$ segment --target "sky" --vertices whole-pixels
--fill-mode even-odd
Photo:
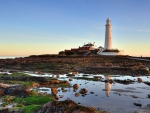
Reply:
[[[24,56],[46,54],[55,54],[66,49],[77,48],[85,43],[90,43],[96,42],[97,46],[104,46],[105,34],[105,29],[106,19],[110,17],[112,25],[113,44],[113,48],[117,48],[125,51],[124,55],[141,56],[150,56],[150,0],[0,0],[0,56]]]

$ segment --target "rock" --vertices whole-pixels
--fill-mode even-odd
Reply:
[[[0,87],[6,88],[7,87],[11,87],[9,86],[11,85],[7,84],[0,83]]]
[[[10,87],[4,89],[4,93],[5,95],[9,95],[14,96],[23,97],[23,98],[28,96],[29,95],[27,91],[26,92],[26,87],[25,87],[21,85],[19,85]]]
[[[82,94],[86,94],[88,91],[88,90],[84,88],[80,90],[81,95]]]
[[[72,72],[72,75],[75,76],[76,75],[75,72]]]
[[[61,86],[61,90],[64,90],[66,88],[62,87]]]
[[[42,72],[40,71],[38,71],[38,74],[42,74]]]
[[[140,98],[138,96],[132,95],[130,96],[134,98]]]
[[[141,108],[142,104],[140,103],[134,103],[135,106],[140,106]]]
[[[0,90],[0,96],[4,94],[4,88],[3,88],[1,89]]]
[[[102,79],[102,76],[92,76],[95,78]]]
[[[69,81],[72,81],[72,78],[69,78]]]
[[[80,93],[75,93],[75,97],[76,97],[80,96]]]
[[[83,76],[90,76],[88,75],[84,75],[86,74],[82,75]]]
[[[138,82],[142,82],[142,78],[137,78],[138,80]]]
[[[51,83],[54,84],[59,84],[61,82],[58,80],[52,80]]]
[[[57,74],[56,77],[59,78],[60,76],[60,74]]]
[[[146,106],[150,108],[150,104],[149,104]]]
[[[78,89],[79,87],[79,85],[78,84],[74,84],[73,87],[74,89]]]
[[[51,88],[51,90],[53,94],[57,94],[58,93],[58,89],[56,88]]]
[[[0,113],[25,113],[25,111],[19,110],[20,111],[14,110],[4,109],[0,109]]]
[[[75,74],[73,73],[72,74],[68,74],[65,76],[75,76]]]
[[[32,87],[40,87],[40,84],[38,83],[34,83],[33,82]]]
[[[148,98],[150,98],[150,94],[148,94]]]
[[[146,84],[150,86],[150,82],[143,82]]]
[[[76,73],[76,75],[80,73],[76,72],[74,72],[75,75]]]
[[[133,113],[142,113],[140,111],[136,111]]]
[[[94,92],[89,92],[92,94],[94,94]]]
[[[63,98],[64,96],[65,95],[60,95],[59,98]]]
[[[57,113],[55,112],[60,113],[66,113],[65,110],[66,112],[66,108],[74,106],[78,106],[77,105],[74,101],[70,100],[67,100],[63,101],[56,101],[50,102],[47,104],[46,104],[40,108],[36,111],[33,113]]]
[[[57,94],[54,94],[54,98],[58,100],[59,98]]]
[[[49,102],[45,104],[44,103],[43,107],[51,107],[52,103],[53,102]]]

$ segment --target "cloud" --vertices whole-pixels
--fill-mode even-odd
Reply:
[[[136,31],[141,32],[150,32],[150,29],[145,30],[139,29]]]

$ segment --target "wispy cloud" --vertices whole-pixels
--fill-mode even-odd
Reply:
[[[150,32],[150,29],[145,30],[141,29],[137,29],[138,32]]]

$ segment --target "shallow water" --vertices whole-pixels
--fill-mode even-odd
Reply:
[[[109,112],[116,113],[133,113],[138,110],[142,112],[143,113],[147,113],[142,109],[149,104],[150,104],[150,99],[146,97],[149,93],[150,95],[150,86],[147,85],[143,83],[138,83],[137,80],[138,77],[133,77],[128,75],[124,76],[116,75],[109,75],[105,76],[103,75],[99,75],[87,74],[89,75],[84,77],[93,78],[93,76],[102,76],[102,80],[108,79],[112,79],[112,80],[116,79],[123,80],[127,79],[134,80],[133,84],[128,84],[128,85],[117,83],[111,83],[113,84],[102,82],[101,80],[97,81],[91,81],[87,80],[75,79],[73,77],[73,81],[70,82],[71,86],[72,86],[77,83],[80,87],[74,92],[74,91],[73,87],[67,88],[65,88],[66,92],[64,92],[59,88],[57,88],[61,90],[57,93],[58,96],[63,95],[63,98],[59,98],[59,101],[68,99],[68,98],[73,100],[77,103],[81,103],[81,105],[89,106],[101,109],[102,110],[108,110]],[[56,75],[54,75],[47,73],[43,75],[38,75],[37,73],[25,72],[33,76],[52,77],[56,78]],[[80,93],[80,96],[76,97],[75,94],[79,92],[81,88],[85,88],[88,90],[87,95],[83,96]],[[47,87],[42,87],[38,89],[41,92],[46,92],[49,94],[51,94],[51,88]],[[139,76],[143,81],[147,81],[150,82],[150,75],[149,77],[145,76]],[[66,76],[66,74],[64,75],[60,75],[60,80],[68,80],[69,82],[69,77]],[[134,104],[135,102],[143,104],[142,105],[142,107],[135,106]],[[83,77],[84,74],[81,73],[81,74],[76,75],[76,77]],[[89,93],[91,92],[94,92],[94,94]],[[133,98],[133,97],[137,97],[138,98]],[[149,113],[150,113],[150,111],[146,112]]]

